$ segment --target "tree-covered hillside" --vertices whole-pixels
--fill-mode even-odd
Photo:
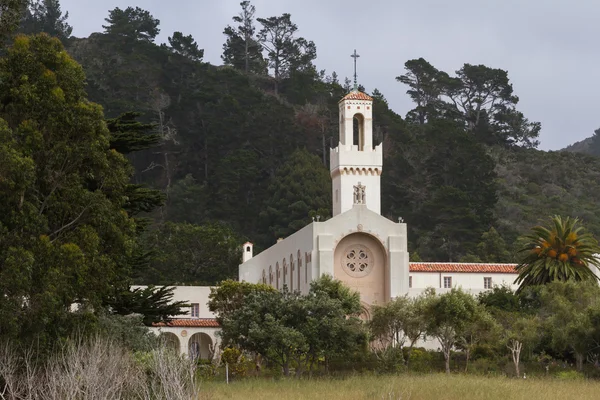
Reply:
[[[164,206],[148,215],[152,226],[143,236],[150,255],[148,262],[138,267],[137,280],[147,283],[214,283],[235,273],[239,256],[237,245],[249,240],[256,243],[258,251],[274,244],[278,237],[294,232],[317,215],[324,219],[330,216],[329,148],[337,146],[337,101],[351,89],[348,78],[342,82],[335,72],[317,71],[318,38],[301,38],[291,15],[264,16],[245,0],[230,26],[224,27],[222,67],[203,62],[202,44],[186,33],[172,32],[166,45],[153,42],[161,27],[158,18],[139,8],[115,9],[107,13],[105,29],[86,38],[74,38],[62,13],[30,9],[20,25],[23,32],[46,32],[58,36],[86,73],[88,99],[101,104],[108,119],[126,112],[141,112],[140,121],[153,124],[152,131],[161,138],[158,146],[128,155],[135,168],[133,182],[164,192]],[[600,159],[575,153],[536,151],[541,124],[529,121],[518,109],[518,98],[505,70],[467,63],[454,74],[438,70],[424,59],[409,60],[384,91],[404,91],[415,102],[413,110],[390,110],[381,89],[363,88],[374,97],[375,143],[384,142],[383,214],[394,220],[401,216],[408,224],[411,256],[425,260],[512,261],[518,237],[539,220],[555,213],[582,218],[591,231],[600,234],[598,206]]]

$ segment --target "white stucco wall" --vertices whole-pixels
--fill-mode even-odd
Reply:
[[[412,279],[412,287],[410,293],[415,293],[415,291],[421,291],[429,287],[434,287],[439,294],[449,290],[444,288],[444,277],[452,277],[452,288],[460,288],[475,294],[485,290],[484,285],[484,277],[491,277],[493,286],[497,286],[508,285],[511,289],[516,290],[519,286],[513,283],[517,277],[517,273],[490,273],[444,272],[409,272]]]
[[[199,304],[199,314],[198,318],[215,318],[214,314],[208,309],[208,303],[211,287],[207,286],[175,286],[173,293],[173,301],[184,301],[191,304],[195,303]],[[171,316],[174,318],[191,318],[191,312],[183,315]],[[132,288],[144,288],[147,286],[132,286]]]
[[[255,256],[239,266],[239,280],[254,283],[262,282],[263,272],[264,271],[267,285],[269,282],[269,268],[270,266],[273,274],[273,286],[282,289],[285,283],[289,289],[295,290],[299,290],[304,293],[308,291],[309,284],[313,276],[312,271],[312,263],[307,261],[307,256],[311,261],[314,247],[314,228],[321,223],[314,222]],[[284,259],[287,266],[287,275],[284,280],[283,271]],[[294,264],[293,279],[291,275],[290,255]],[[279,263],[280,273],[278,281],[276,271],[277,263]],[[301,260],[301,266],[298,265],[298,254],[300,254]],[[300,282],[298,282],[298,268],[300,268]]]
[[[313,268],[316,276],[327,274],[334,276],[334,252],[338,243],[349,234],[360,233],[367,234],[377,239],[383,247],[386,254],[386,270],[387,298],[402,295],[408,292],[408,260],[406,224],[393,222],[375,212],[363,205],[355,205],[351,210],[336,216],[327,221],[315,224],[315,234],[317,241],[315,248],[315,264]]]

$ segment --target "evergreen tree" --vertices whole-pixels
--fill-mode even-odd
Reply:
[[[160,21],[152,16],[149,12],[138,7],[127,7],[124,11],[117,7],[109,12],[109,17],[105,19],[108,25],[103,25],[105,33],[129,39],[153,42],[160,31],[159,27]]]
[[[26,8],[27,0],[5,0],[0,3],[0,49],[4,48],[4,42],[17,28],[21,19],[21,17]]]
[[[29,0],[29,5],[21,26],[21,31],[27,34],[46,33],[51,36],[59,38],[64,43],[71,35],[73,27],[66,23],[69,15],[67,11],[63,16],[61,9],[59,0]]]
[[[248,1],[244,1],[240,3],[242,10],[238,15],[233,17],[234,22],[239,24],[236,29],[228,25],[223,32],[227,37],[227,39],[223,46],[223,53],[221,57],[225,64],[230,65],[237,69],[245,71],[246,73],[251,72],[261,74],[266,74],[266,63],[262,55],[262,48],[255,35],[256,31],[254,24],[255,7]]]
[[[273,71],[275,83],[275,91],[277,94],[279,85],[282,79],[288,77],[292,71],[306,71],[315,70],[312,62],[316,57],[316,47],[314,43],[303,38],[294,36],[298,29],[296,24],[292,23],[290,14],[285,13],[278,17],[256,18],[262,27],[258,34],[258,39],[263,48],[267,51],[269,66]]]
[[[512,261],[512,257],[504,240],[493,226],[490,229],[481,236],[481,240],[477,247],[477,252],[483,262],[490,263],[507,263]]]
[[[144,288],[138,288],[126,290],[118,293],[107,301],[107,305],[113,314],[124,315],[139,314],[143,316],[143,323],[147,326],[151,326],[153,323],[170,321],[172,316],[185,314],[188,312],[181,309],[190,306],[184,301],[173,301],[174,287],[169,287],[165,286],[157,287],[151,285]]]
[[[147,246],[155,249],[148,268],[138,278],[139,282],[143,284],[174,285],[214,285],[223,280],[237,277],[238,267],[241,261],[241,239],[229,228],[221,224],[206,224],[201,226],[184,223],[175,223],[167,222],[148,232],[146,236]]]
[[[180,32],[175,32],[172,37],[168,38],[171,50],[175,53],[183,56],[188,58],[193,61],[202,61],[204,53],[204,49],[199,49],[197,44],[191,35],[185,36]]]
[[[271,244],[276,239],[282,237],[284,238],[306,226],[316,216],[323,220],[331,215],[331,182],[328,171],[321,163],[318,157],[310,154],[305,150],[296,150],[276,172],[268,189],[268,198],[260,214],[261,224],[269,233],[269,237],[265,239],[264,245]]]

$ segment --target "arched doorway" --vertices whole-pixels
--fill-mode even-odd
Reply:
[[[212,340],[209,335],[205,333],[200,332],[192,335],[189,340],[188,345],[188,353],[190,358],[194,360],[199,358],[204,359],[210,359],[212,355]]]
[[[335,278],[340,280],[353,289],[360,293],[361,299],[366,305],[383,304],[387,301],[388,297],[385,283],[386,279],[387,259],[385,249],[379,240],[369,234],[363,233],[353,233],[343,238],[336,247],[334,253],[334,272]]]
[[[180,343],[179,339],[176,334],[175,334],[171,332],[162,332],[159,336],[159,341],[161,345],[170,350],[175,351],[178,355],[180,351]]]

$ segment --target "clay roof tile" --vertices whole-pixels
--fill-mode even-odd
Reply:
[[[460,263],[426,262],[410,262],[410,272],[439,272],[474,273],[507,273],[516,274],[518,273],[515,268],[518,264],[508,264],[468,263]]]

